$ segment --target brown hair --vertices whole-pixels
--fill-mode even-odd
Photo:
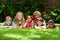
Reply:
[[[26,18],[27,20],[28,16],[30,16],[32,20],[32,16],[30,15],[29,14]]]

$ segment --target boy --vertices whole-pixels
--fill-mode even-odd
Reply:
[[[42,29],[46,29],[46,28],[43,23],[44,22],[42,18],[38,18],[38,20],[35,24],[35,28],[39,29],[44,28]]]
[[[11,17],[9,16],[7,16],[5,21],[3,22],[2,27],[5,28],[9,28],[14,26],[14,22],[13,22]]]

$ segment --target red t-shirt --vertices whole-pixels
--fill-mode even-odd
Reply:
[[[36,18],[34,18],[33,21],[36,22],[39,20]]]

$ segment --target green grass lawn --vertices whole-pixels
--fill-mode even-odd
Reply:
[[[56,26],[60,27],[60,24],[57,24],[55,23]]]
[[[60,29],[22,29],[18,28],[14,29],[10,28],[2,28],[4,29],[0,29],[0,40],[60,40]]]
[[[60,29],[26,29],[14,28],[16,29],[10,28],[0,28],[0,40],[60,40]],[[60,28],[60,24],[54,24],[57,26]]]

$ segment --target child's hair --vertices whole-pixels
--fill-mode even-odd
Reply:
[[[37,11],[36,10],[33,14],[33,15],[38,14],[41,16],[41,12]]]
[[[53,20],[49,20],[48,23],[53,23],[54,25],[54,21]]]
[[[41,17],[37,19],[39,20],[37,21],[42,21],[43,23],[43,19]]]
[[[48,24],[52,23],[54,26],[51,28],[55,28],[54,21],[53,20],[49,20],[48,23]],[[50,26],[49,25],[49,27],[50,27]]]
[[[25,21],[24,16],[22,12],[17,12],[17,13],[14,19],[15,24],[19,25],[18,24],[18,15],[21,14],[22,14],[22,18],[23,16],[22,21],[23,25]]]
[[[30,15],[29,14],[26,18],[27,20],[28,16],[30,16],[32,20],[32,16]]]
[[[12,21],[12,18],[10,16],[6,16],[6,20],[8,20]]]

